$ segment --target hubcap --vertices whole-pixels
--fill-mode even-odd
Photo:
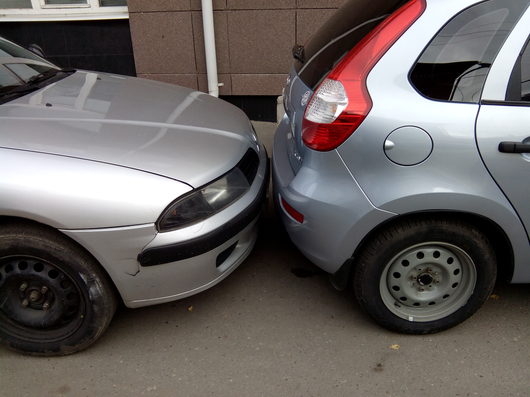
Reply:
[[[76,329],[84,311],[84,300],[80,291],[71,277],[56,266],[44,260],[31,257],[22,257],[8,257],[0,259],[0,321],[5,322],[7,326],[15,332],[23,332],[24,329],[28,330],[37,329],[43,331],[56,331],[60,334]]]
[[[430,242],[410,247],[396,255],[386,266],[380,280],[380,290],[383,301],[389,310],[400,317],[412,321],[434,321],[445,317],[456,311],[465,304],[473,292],[476,281],[476,270],[472,259],[461,249],[453,245],[440,242]]]

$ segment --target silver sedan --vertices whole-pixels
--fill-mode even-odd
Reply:
[[[211,287],[230,274],[251,252],[257,236],[257,223],[268,180],[267,156],[246,115],[232,105],[202,93],[162,83],[110,74],[62,69],[6,40],[0,39],[0,161],[2,168],[0,179],[0,339],[5,345],[22,352],[43,355],[72,353],[92,344],[109,325],[119,300],[132,308],[166,302],[186,297]]]

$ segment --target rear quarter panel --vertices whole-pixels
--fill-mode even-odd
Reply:
[[[530,273],[520,270],[527,267],[527,262],[530,252],[524,229],[513,208],[488,173],[477,150],[474,131],[479,105],[448,103],[430,100],[418,94],[408,81],[408,73],[427,44],[445,22],[460,10],[478,1],[445,1],[429,1],[426,12],[387,53],[371,72],[368,79],[368,88],[374,104],[370,114],[361,126],[338,150],[352,174],[375,206],[380,209],[400,214],[405,214],[420,211],[463,211],[483,216],[497,223],[507,234],[514,248],[515,264],[514,282],[530,282]],[[384,153],[384,143],[389,134],[397,128],[410,125],[417,126],[427,131],[433,140],[434,148],[429,158],[420,164],[411,166],[400,166],[390,161]]]

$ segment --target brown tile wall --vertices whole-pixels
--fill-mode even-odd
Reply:
[[[280,95],[288,72],[291,66],[291,47],[297,43],[303,44],[345,0],[214,0],[214,12],[219,80],[223,85],[220,89],[221,95]],[[200,0],[128,0],[131,30],[137,74],[141,77],[173,83],[207,92],[207,84]]]

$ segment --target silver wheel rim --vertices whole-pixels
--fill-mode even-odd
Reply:
[[[385,267],[380,279],[380,292],[383,302],[390,311],[399,317],[412,322],[423,322],[439,320],[455,312],[466,304],[473,293],[476,282],[476,269],[473,261],[465,251],[453,245],[442,242],[427,242],[410,247],[402,251],[392,258]]]

